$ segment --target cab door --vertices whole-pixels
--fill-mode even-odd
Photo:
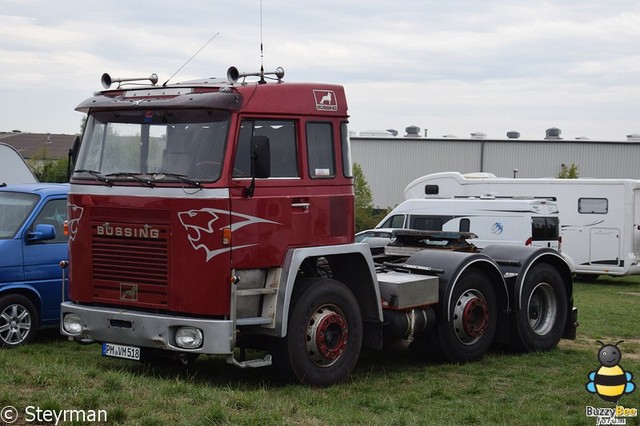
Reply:
[[[282,265],[287,248],[307,245],[310,240],[310,221],[313,204],[307,187],[301,173],[300,125],[297,119],[282,119],[245,118],[239,123],[238,139],[235,145],[230,189],[232,225],[232,266],[239,269],[272,267]],[[270,177],[252,179],[251,160],[251,136],[264,136],[268,138],[270,150]]]

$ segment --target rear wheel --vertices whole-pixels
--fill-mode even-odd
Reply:
[[[16,294],[4,296],[0,298],[0,347],[10,348],[31,342],[35,337],[39,320],[37,311],[34,305],[27,297]]]
[[[516,311],[515,327],[512,327],[512,344],[515,349],[521,351],[545,351],[554,348],[561,338],[564,328],[567,315],[567,297],[561,276],[555,268],[548,264],[541,264],[532,268],[525,279]]]
[[[435,329],[424,336],[428,353],[436,360],[458,363],[473,361],[482,357],[490,346],[495,335],[497,320],[497,305],[495,292],[486,274],[478,270],[473,269],[466,272],[455,285],[451,297],[443,302],[449,302],[447,309],[448,315],[437,319],[438,322]],[[444,315],[441,310],[440,315]]]
[[[274,356],[274,364],[287,378],[315,386],[329,386],[347,378],[353,369],[359,356],[362,340],[362,323],[359,306],[354,296],[348,288],[338,281],[324,278],[307,278],[298,280],[293,296],[286,337],[277,341]]]

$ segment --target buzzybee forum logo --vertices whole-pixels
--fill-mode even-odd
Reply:
[[[626,424],[626,417],[637,417],[637,408],[626,408],[618,403],[620,398],[624,395],[633,393],[636,388],[632,373],[624,370],[620,364],[622,357],[622,352],[618,346],[624,341],[620,341],[615,344],[606,344],[600,341],[597,341],[601,346],[598,353],[598,359],[600,366],[597,370],[591,371],[588,375],[589,380],[586,384],[586,390],[590,393],[598,395],[603,401],[615,404],[615,408],[608,407],[600,408],[589,406],[586,407],[586,417],[594,417],[597,419],[596,424]]]

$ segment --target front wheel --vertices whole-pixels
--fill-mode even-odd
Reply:
[[[567,296],[562,279],[558,271],[552,266],[548,264],[541,264],[532,268],[525,278],[516,309],[515,327],[512,327],[512,346],[519,351],[546,351],[555,347],[562,336],[567,316]]]
[[[35,337],[37,330],[39,320],[37,310],[31,301],[24,296],[17,294],[13,294],[4,296],[0,298],[0,347],[11,348],[31,342]]]
[[[362,342],[362,321],[359,306],[354,296],[346,286],[335,280],[323,278],[308,278],[297,281],[294,291],[288,323],[287,336],[277,341],[274,356],[274,365],[289,378],[314,386],[330,386],[347,378],[353,369],[359,356]]]
[[[454,287],[450,295],[444,302],[451,301],[447,308],[447,316],[441,311],[436,328],[423,336],[427,352],[431,357],[439,361],[446,361],[454,363],[463,363],[480,359],[490,347],[495,334],[497,322],[497,303],[494,289],[487,275],[479,270],[472,269],[463,274]]]

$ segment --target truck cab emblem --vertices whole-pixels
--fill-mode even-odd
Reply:
[[[316,110],[321,111],[337,111],[338,109],[337,102],[334,91],[330,90],[313,90],[316,106]]]
[[[134,284],[120,283],[120,301],[131,301],[133,302],[138,301],[138,284]]]

